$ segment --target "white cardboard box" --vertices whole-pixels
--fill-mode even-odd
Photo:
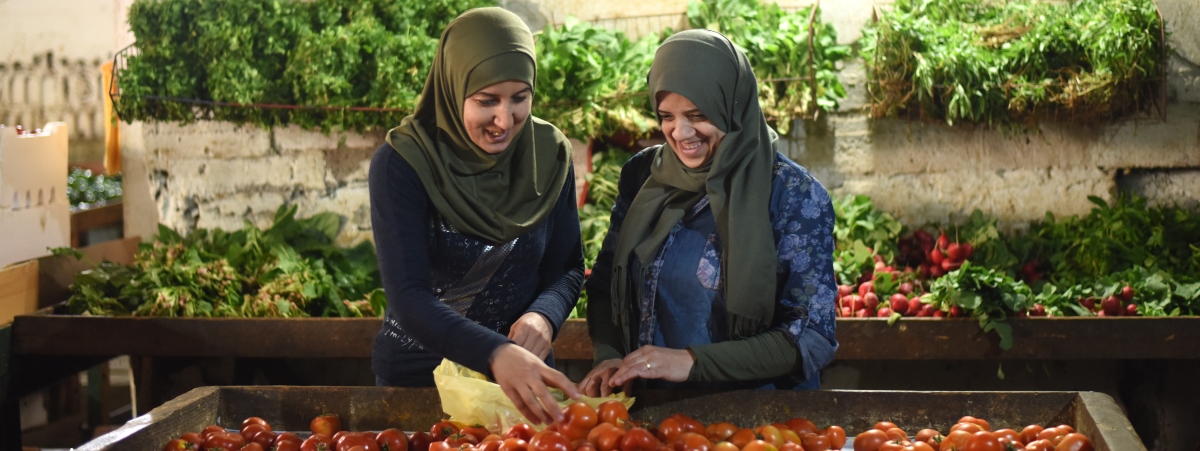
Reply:
[[[69,201],[66,193],[68,166],[68,129],[64,122],[52,122],[42,128],[42,133],[17,135],[14,127],[8,126],[0,128],[0,269],[12,263],[49,255],[48,248],[68,246],[70,230]]]

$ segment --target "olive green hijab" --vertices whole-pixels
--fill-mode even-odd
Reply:
[[[416,170],[436,210],[460,231],[496,243],[508,241],[528,231],[547,216],[557,201],[570,168],[570,151],[565,137],[549,124],[530,115],[504,152],[493,156],[485,152],[472,142],[464,125],[462,116],[464,101],[478,90],[502,81],[519,80],[533,88],[536,72],[533,36],[516,14],[497,7],[470,9],[444,28],[417,110],[388,133],[387,142]]]
[[[621,316],[628,314],[626,306],[640,299],[642,289],[639,275],[630,273],[630,264],[634,257],[643,269],[653,261],[670,231],[704,196],[708,196],[722,244],[722,278],[731,338],[742,338],[760,333],[770,326],[776,302],[776,281],[777,253],[769,212],[776,135],[767,125],[758,101],[757,83],[746,56],[721,34],[707,30],[687,30],[671,36],[657,50],[648,78],[651,101],[657,106],[659,94],[665,91],[679,94],[692,101],[715,126],[726,133],[707,164],[697,169],[686,168],[667,143],[658,149],[653,158],[650,176],[636,196],[622,225],[614,258],[614,310]]]

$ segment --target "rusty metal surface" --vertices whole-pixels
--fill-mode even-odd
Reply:
[[[752,426],[804,416],[822,427],[832,424],[842,425],[850,436],[869,428],[876,421],[891,420],[910,432],[929,427],[945,431],[965,414],[988,419],[994,428],[1011,427],[1018,430],[1026,424],[1069,424],[1091,438],[1097,451],[1137,451],[1145,449],[1117,405],[1107,395],[1083,392],[967,392],[821,391],[806,392],[763,390],[723,392],[647,391],[640,393],[631,414],[637,420],[657,422],[674,413],[685,413],[703,422],[730,421],[742,426]],[[208,387],[196,389],[79,448],[83,450],[154,450],[185,432],[198,432],[211,423],[234,428],[248,416],[260,416],[278,430],[306,431],[310,420],[321,413],[338,413],[349,430],[380,430],[391,426],[405,430],[424,430],[443,417],[436,388],[413,389],[373,387],[297,387],[265,386],[257,387]]]

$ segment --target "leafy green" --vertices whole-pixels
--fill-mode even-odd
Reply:
[[[587,175],[588,188],[586,202],[579,210],[580,226],[584,249],[585,268],[591,269],[594,265],[610,225],[612,209],[618,194],[618,183],[622,166],[634,154],[615,147],[609,147],[592,155],[593,172]],[[583,292],[571,316],[586,317],[587,293]]]
[[[92,205],[101,205],[107,201],[122,197],[123,193],[120,174],[109,176],[102,174],[93,174],[91,170],[87,170],[77,167],[72,167],[67,178],[67,196],[72,207],[81,208],[87,208]]]
[[[890,214],[875,208],[867,195],[850,195],[834,202],[834,208],[836,217],[834,229],[835,247],[835,256],[834,269],[839,281],[844,284],[855,284],[863,275],[873,270],[874,256],[879,254],[890,260],[897,254],[897,241],[903,230],[903,225]]]
[[[264,230],[247,223],[241,230],[230,232],[218,229],[198,229],[185,237],[161,224],[155,241],[141,244],[132,264],[127,266],[105,262],[76,276],[66,308],[72,314],[99,315],[261,317],[351,316],[380,316],[387,303],[379,286],[378,270],[373,246],[368,241],[347,249],[335,247],[333,241],[339,231],[341,219],[333,213],[323,213],[301,219],[295,217],[297,206],[280,206],[272,226]]]
[[[874,117],[901,116],[998,125],[1030,120],[1043,116],[1085,121],[1122,116],[1146,107],[1162,81],[1164,56],[1163,25],[1152,0],[1083,0],[1066,3],[1025,0],[982,2],[975,0],[898,0],[874,24],[864,29],[862,53],[867,65]]]

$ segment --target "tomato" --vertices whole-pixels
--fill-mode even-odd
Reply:
[[[302,442],[300,446],[300,451],[332,451],[335,449],[331,438],[323,434],[314,434]]]
[[[283,432],[278,434],[275,441],[277,445],[281,443],[288,442],[294,442],[298,445],[303,441],[296,433],[292,432]]]
[[[686,432],[691,432],[701,434],[705,434],[705,428],[704,424],[687,415],[677,413],[671,416],[671,417],[679,420]]]
[[[911,446],[912,446],[912,451],[935,451],[935,448],[931,445],[925,442],[913,442]]]
[[[962,423],[968,422],[973,423],[979,425],[982,430],[989,431],[991,430],[990,425],[987,421],[982,419],[971,416],[964,416],[957,422]]]
[[[476,451],[497,451],[502,443],[502,440],[487,440],[489,441],[482,442],[476,446]]]
[[[759,438],[757,436],[753,430],[742,428],[734,432],[727,440],[740,449],[745,447],[749,443]]]
[[[797,417],[789,420],[785,423],[787,427],[802,437],[804,432],[818,433],[819,430],[815,424],[805,418]]]
[[[901,429],[896,427],[888,429],[884,431],[890,440],[901,441],[909,442],[909,437],[907,433]]]
[[[887,421],[881,421],[876,423],[872,428],[875,429],[886,432],[889,429],[898,427],[897,425],[891,422]]]
[[[737,426],[729,422],[716,422],[708,425],[705,430],[706,437],[715,442],[719,442],[727,439],[738,429]]]
[[[205,439],[201,434],[193,432],[189,432],[181,435],[179,438],[187,441],[193,444],[198,448],[203,445]]]
[[[789,429],[779,429],[785,443],[801,443],[801,437],[795,432]]]
[[[762,438],[760,439],[773,445],[776,449],[784,443],[783,437],[780,431],[774,425],[766,425],[758,427],[755,432]]]
[[[598,414],[597,410],[582,402],[576,402],[567,406],[563,413],[563,418],[559,425],[560,432],[570,441],[586,438],[590,430],[595,427],[598,421]]]
[[[338,432],[341,431],[342,425],[339,417],[335,414],[329,414],[327,413],[316,416],[310,423],[310,431],[314,434],[323,434],[331,437]]]
[[[428,451],[453,451],[453,448],[448,445],[445,441],[433,441],[429,446]]]
[[[528,447],[528,444],[525,440],[517,438],[507,438],[502,441],[497,451],[527,451]]]
[[[381,451],[408,451],[408,438],[406,434],[398,429],[394,428],[388,428],[380,432],[376,435],[375,439]]]
[[[1020,436],[1020,441],[1028,445],[1038,439],[1038,435],[1042,432],[1043,428],[1042,426],[1036,424],[1032,424],[1027,426],[1021,431]]]
[[[239,433],[221,432],[213,432],[208,435],[202,448],[208,450],[212,448],[218,448],[230,451],[235,451],[241,449],[246,443],[244,438]]]
[[[1037,439],[1027,444],[1024,449],[1027,451],[1055,451],[1055,445],[1049,440],[1041,439]]]
[[[1065,424],[1061,424],[1057,426],[1056,427],[1056,428],[1067,433],[1071,433],[1076,432],[1075,430],[1072,426]]]
[[[677,419],[673,417],[668,417],[661,422],[658,426],[656,437],[665,443],[673,443],[684,431],[683,424]]]
[[[983,431],[982,427],[976,423],[966,422],[960,422],[951,427],[951,431],[962,431],[967,432],[973,434],[977,432]]]
[[[1021,442],[1021,435],[1017,431],[1008,428],[1003,428],[992,432],[998,437],[1003,440],[1007,440],[1009,442]]]
[[[940,443],[939,451],[959,450],[960,451],[964,449],[972,436],[972,433],[960,430],[951,431]]]
[[[265,447],[269,447],[275,440],[277,436],[269,427],[260,423],[252,423],[243,426],[241,433],[247,442],[257,443]]]
[[[830,449],[841,449],[844,447],[848,437],[842,427],[835,425],[831,425],[819,433],[830,439]]]
[[[574,451],[598,451],[595,445],[585,440],[584,439]]]
[[[1093,447],[1089,439],[1082,434],[1072,432],[1065,435],[1053,450],[1058,451],[1092,451]]]
[[[259,417],[252,416],[245,419],[241,424],[241,428],[245,428],[247,426],[251,424],[257,424],[261,425],[266,426],[270,428],[269,424],[263,419]]]
[[[742,451],[778,451],[778,447],[771,443],[764,440],[755,440],[752,441],[742,448]]]
[[[801,444],[803,447],[804,451],[824,451],[831,448],[830,440],[828,437],[818,434],[810,432],[801,437]]]
[[[853,445],[855,451],[878,451],[882,445],[889,441],[885,432],[877,429],[871,429],[857,435],[854,440]]]
[[[779,451],[805,451],[803,447],[799,444],[794,442],[787,442],[779,448]],[[822,447],[822,451],[826,450]]]
[[[459,432],[459,427],[447,420],[443,420],[434,424],[431,428],[430,433],[431,436],[434,441],[442,441]]]
[[[913,439],[914,442],[927,442],[931,438],[941,434],[937,430],[926,428],[927,429],[922,429],[916,433]]]
[[[265,451],[263,447],[259,443],[251,442],[242,447],[241,450],[246,451]]]
[[[220,433],[229,432],[225,428],[215,425],[210,425],[204,428],[200,435],[206,439],[211,434],[217,432],[222,432]]]
[[[531,425],[524,423],[519,423],[514,425],[504,434],[503,438],[517,438],[527,442],[532,439],[533,435],[537,432]]]
[[[1000,441],[998,436],[991,432],[987,431],[980,431],[973,434],[962,451],[1004,451],[1005,447]]]
[[[451,448],[459,448],[463,445],[477,445],[479,440],[472,435],[459,432],[445,439],[445,441]]]
[[[1052,441],[1052,443],[1056,437],[1064,436],[1070,432],[1063,430],[1059,427],[1052,427],[1044,429],[1039,433],[1037,438]]]
[[[661,443],[649,430],[639,427],[635,427],[624,433],[618,446],[619,451],[655,451]],[[540,450],[530,450],[533,451],[542,451]]]
[[[181,438],[179,439],[175,439],[170,441],[163,447],[163,451],[190,451],[198,448],[192,443]]]
[[[544,430],[535,434],[528,444],[529,451],[571,451],[570,442],[565,436],[557,432],[548,430]]]
[[[467,426],[461,429],[460,432],[474,436],[475,436],[478,442],[482,442],[490,433],[486,428],[481,425],[473,425]]]
[[[380,451],[379,445],[375,439],[375,434],[363,432],[349,432],[336,441],[336,451],[348,451],[352,448],[358,447],[362,447],[364,451]]]
[[[410,451],[428,451],[432,442],[433,442],[432,437],[427,433],[422,431],[418,431],[409,437],[409,447]]]
[[[302,442],[298,441],[282,441],[282,442],[277,439],[275,444],[270,448],[270,451],[302,451],[301,446]]]
[[[707,437],[699,433],[688,431],[684,431],[673,443],[673,447],[674,451],[710,451],[714,445]]]
[[[739,451],[741,450],[730,442],[726,441],[721,441],[716,443],[712,451]]]
[[[906,440],[902,442],[898,440],[893,440],[885,443],[879,447],[879,451],[911,451],[911,443]]]
[[[598,417],[600,422],[610,423],[619,426],[624,427],[624,423],[629,422],[629,414],[625,405],[618,401],[614,400],[608,400],[598,406]]]

